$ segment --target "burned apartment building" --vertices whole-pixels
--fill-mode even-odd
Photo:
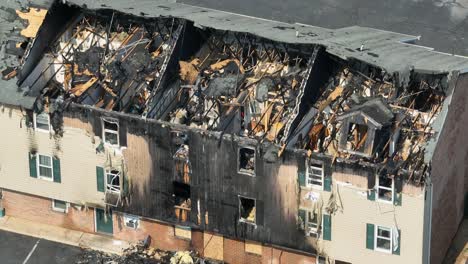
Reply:
[[[463,137],[468,115],[465,109],[468,84],[468,59],[438,52],[414,44],[416,37],[367,28],[355,27],[333,30],[259,19],[165,1],[143,1],[134,5],[114,0],[110,6],[96,2],[74,1],[38,2],[30,6],[5,6],[0,13],[9,22],[2,26],[2,79],[0,83],[0,120],[2,124],[0,147],[0,181],[2,214],[89,232],[96,232],[135,242],[150,237],[152,246],[172,250],[196,249],[204,258],[236,263],[440,263],[463,216],[464,197],[468,186],[465,161],[468,147]]]

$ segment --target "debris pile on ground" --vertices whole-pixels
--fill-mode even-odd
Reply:
[[[129,248],[125,249],[122,255],[112,254],[94,250],[87,249],[83,249],[82,253],[78,256],[75,262],[77,264],[94,264],[98,263],[107,264],[214,264],[219,263],[215,261],[202,259],[194,252],[188,251],[179,251],[175,252],[162,250],[153,248],[147,248],[141,242],[140,244],[134,245]]]

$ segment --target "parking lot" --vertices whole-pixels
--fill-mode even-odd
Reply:
[[[41,239],[4,231],[0,230],[0,263],[7,264],[42,264],[65,263],[75,263],[75,260],[81,252],[80,248]]]

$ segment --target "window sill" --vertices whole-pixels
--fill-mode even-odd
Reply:
[[[242,223],[252,225],[256,227],[257,226],[255,222],[247,221],[249,220],[239,219],[239,223]]]
[[[255,177],[255,172],[253,171],[254,172],[250,171],[241,169],[237,171],[239,172],[237,173],[253,177]]]
[[[394,203],[394,201],[393,200],[389,201],[388,200],[384,200],[377,198],[376,201],[380,203],[389,204],[390,204],[390,205]]]
[[[42,176],[38,176],[38,179],[50,182],[53,182],[53,175],[51,178]]]
[[[391,250],[380,249],[376,247],[375,247],[374,251],[387,254],[391,254],[392,253]]]

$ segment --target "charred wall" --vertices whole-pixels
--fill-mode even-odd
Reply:
[[[281,158],[277,158],[277,147],[267,144],[258,144],[254,141],[225,135],[221,140],[216,134],[154,121],[149,121],[122,114],[117,114],[76,105],[70,105],[63,115],[91,123],[97,136],[101,136],[100,118],[111,116],[118,119],[119,127],[127,131],[127,148],[124,152],[126,163],[140,162],[135,160],[138,157],[145,160],[139,167],[149,166],[149,172],[147,176],[138,175],[138,171],[128,170],[128,176],[131,183],[128,197],[124,205],[116,210],[171,223],[187,225],[192,227],[219,233],[227,237],[259,241],[301,250],[313,251],[312,245],[307,242],[303,232],[297,228],[298,191],[297,178],[298,163],[304,163],[304,156],[288,151],[284,152]],[[184,222],[178,220],[174,212],[174,183],[183,181],[175,170],[175,162],[173,156],[175,149],[171,140],[173,131],[181,131],[188,135],[189,155],[191,170],[189,183],[190,187],[191,210],[189,218]],[[250,147],[255,149],[255,176],[238,173],[238,151],[240,147]],[[256,199],[256,225],[239,221],[239,196]],[[136,146],[130,138],[140,138],[144,143],[146,150]]]

